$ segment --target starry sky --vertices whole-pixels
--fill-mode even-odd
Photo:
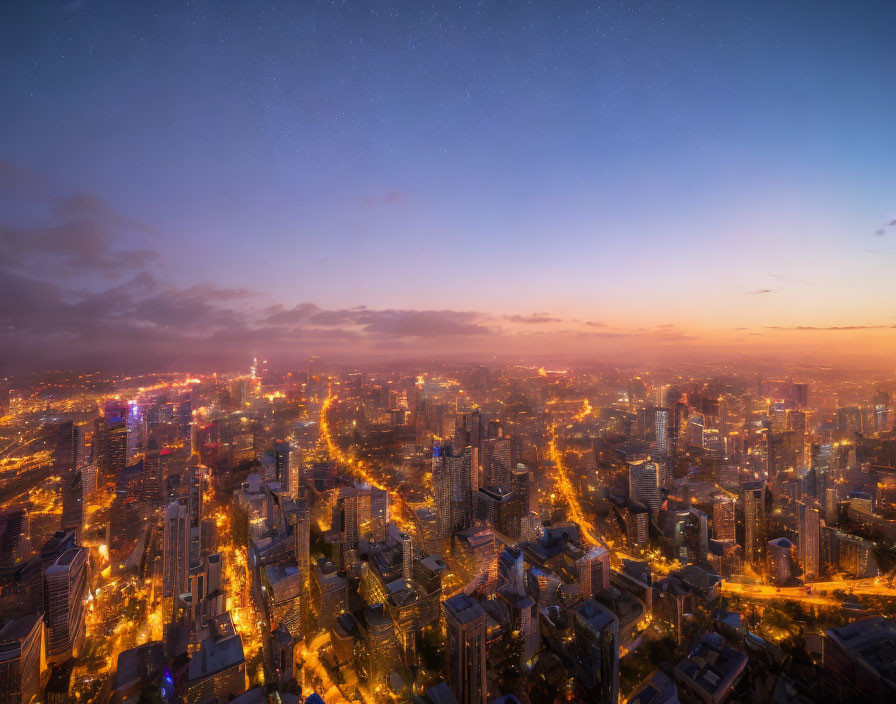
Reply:
[[[343,358],[508,354],[679,358],[741,352],[886,359],[896,344],[893,265],[896,252],[896,6],[891,3],[749,2],[312,2],[33,2],[5,2],[0,12],[0,342],[7,366],[232,364],[254,353],[281,358],[314,352]]]

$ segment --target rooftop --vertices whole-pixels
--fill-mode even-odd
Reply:
[[[445,601],[445,607],[459,623],[464,624],[470,623],[484,615],[484,611],[477,601],[471,597],[461,593]]]
[[[748,659],[746,655],[730,647],[721,635],[714,633],[706,633],[687,657],[676,665],[675,671],[676,679],[680,679],[683,684],[714,699],[731,687],[744,670]]]

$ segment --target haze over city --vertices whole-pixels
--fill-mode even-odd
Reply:
[[[6,94],[0,124],[0,319],[4,369],[101,365],[174,368],[188,364],[230,368],[252,355],[327,354],[340,359],[520,357],[650,361],[750,357],[881,367],[889,360],[896,334],[892,305],[896,194],[896,94],[890,89],[896,57],[891,32],[896,13],[891,3],[867,3],[856,13],[829,3],[686,3],[341,3],[149,3],[132,6],[88,1],[6,3],[0,13],[0,78]]]

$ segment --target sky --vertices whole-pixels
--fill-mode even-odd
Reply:
[[[231,365],[254,353],[282,360],[314,353],[343,358],[517,354],[671,359],[750,353],[810,359],[845,357],[888,363],[896,344],[896,176],[895,5],[888,3],[459,2],[54,2],[35,0],[0,7],[0,339],[4,370],[45,366]]]

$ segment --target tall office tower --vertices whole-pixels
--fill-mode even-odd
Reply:
[[[281,490],[286,493],[292,496],[292,488],[290,484],[291,474],[290,470],[291,448],[289,442],[276,442],[274,448],[275,480],[280,483]]]
[[[767,447],[767,472],[769,485],[774,486],[779,474],[797,467],[802,461],[804,437],[802,431],[792,431],[774,432],[769,430],[766,437]]]
[[[389,523],[389,495],[386,490],[375,487],[369,487],[370,499],[370,525],[369,529],[374,541],[381,542],[386,539],[386,530]]]
[[[189,394],[185,394],[177,404],[177,413],[176,417],[178,437],[185,438],[189,438],[191,433],[191,429],[193,422],[193,415],[194,405],[193,396],[196,387],[192,386],[193,392]]]
[[[629,463],[629,497],[642,503],[648,507],[651,519],[656,521],[661,503],[659,469],[657,463],[642,461]]]
[[[346,590],[346,579],[341,575],[334,564],[321,558],[311,569],[310,594],[313,612],[317,615],[317,625],[322,628],[330,628],[345,606]]]
[[[127,457],[129,458],[144,451],[145,447],[147,429],[146,428],[146,418],[144,413],[140,406],[135,403],[128,405],[127,419],[126,423],[127,427]]]
[[[716,495],[713,500],[713,534],[715,540],[736,540],[736,534],[735,509],[736,503],[735,498],[725,495]]]
[[[606,549],[600,546],[596,546],[575,562],[578,581],[582,589],[583,597],[587,598],[595,595],[601,591],[610,587],[610,556]]]
[[[120,417],[116,414],[111,416],[104,416],[96,420],[93,441],[93,462],[97,465],[98,483],[103,484],[107,481],[113,481],[119,472],[123,470],[127,464],[128,432],[126,416]]]
[[[30,614],[8,622],[0,631],[0,704],[29,704],[39,696],[41,688],[41,676],[46,668],[45,635],[44,624],[40,614]]]
[[[83,494],[83,502],[85,503],[91,500],[94,496],[97,490],[97,469],[95,464],[87,464],[80,469]]]
[[[804,433],[806,429],[806,415],[805,411],[792,409],[787,411],[787,415],[786,426],[787,430],[802,432]]]
[[[296,509],[296,522],[294,528],[295,547],[294,547],[297,564],[302,574],[303,584],[307,585],[310,572],[310,537],[311,515],[307,502],[299,500]]]
[[[71,421],[67,421],[58,426],[55,433],[54,470],[60,474],[73,471],[79,467],[83,461],[81,429]]]
[[[189,513],[186,506],[180,502],[173,502],[168,505],[165,516],[163,555],[163,597],[177,597],[185,591],[188,580],[190,561],[190,524]]]
[[[820,551],[820,512],[815,508],[803,502],[797,502],[798,531],[798,558],[803,571],[803,575],[805,580],[817,579],[819,575]]]
[[[413,564],[414,554],[412,541],[410,535],[400,531],[399,536],[401,542],[402,552],[402,578],[409,581],[413,576]]]
[[[349,487],[341,490],[341,494],[337,501],[336,509],[338,522],[335,526],[342,535],[343,556],[347,556],[351,551],[357,549],[360,540],[369,528],[371,512],[370,501],[371,496],[368,488]]]
[[[655,409],[654,420],[654,425],[655,441],[657,452],[660,457],[666,457],[671,453],[670,422],[670,412],[664,408]]]
[[[750,481],[742,484],[742,501],[744,513],[744,560],[755,565],[760,563],[763,557],[762,552],[765,544],[766,526],[765,495],[766,486],[764,481]]]
[[[519,505],[520,514],[524,516],[534,509],[531,504],[532,492],[530,473],[524,464],[517,464],[511,474],[511,491]]]
[[[792,573],[791,568],[792,555],[794,546],[789,539],[781,537],[772,540],[768,542],[767,549],[769,574],[776,584],[783,585],[789,581]]]
[[[31,555],[30,522],[26,507],[15,507],[0,514],[0,568],[10,567],[21,560]]]
[[[590,597],[571,608],[575,648],[571,649],[575,658],[575,684],[582,700],[596,704],[617,704],[619,696],[619,622],[614,613]]]
[[[434,447],[432,463],[433,487],[436,511],[439,516],[439,533],[442,538],[447,537],[455,530],[464,528],[471,524],[472,516],[471,475],[473,466],[471,448],[467,447],[459,456],[455,454],[450,444]]]
[[[486,522],[505,535],[519,539],[522,515],[519,502],[513,493],[505,492],[498,487],[480,488],[476,493],[476,518]]]
[[[484,477],[483,481],[485,486],[496,486],[508,492],[510,491],[510,438],[496,437],[491,437],[482,441],[481,456]]]
[[[824,489],[824,508],[825,522],[829,525],[833,525],[838,522],[839,514],[839,494],[836,486],[832,486]]]
[[[75,533],[76,540],[80,539],[83,527],[84,505],[84,491],[81,470],[68,470],[61,476],[62,486],[62,504],[61,527],[62,531],[71,531]]]
[[[48,657],[54,662],[62,662],[76,655],[83,641],[86,627],[85,612],[85,603],[88,587],[88,549],[80,547],[75,547],[65,551],[45,571],[47,612],[45,616],[48,632]]]
[[[686,564],[702,563],[706,560],[708,549],[708,536],[706,515],[697,509],[692,507],[685,511],[681,511],[676,514],[674,538],[674,545],[677,559]]]
[[[521,549],[509,546],[505,546],[498,558],[498,587],[508,589],[515,594],[525,594],[526,590],[524,556]]]
[[[448,461],[451,453],[451,445],[434,446],[432,461],[432,480],[435,512],[438,518],[438,538],[445,538],[452,534],[454,528],[452,520],[451,509],[452,478],[451,473],[451,463]]]
[[[445,648],[446,674],[448,684],[454,694],[457,704],[485,704],[487,693],[486,673],[486,613],[476,600],[462,593],[444,601],[444,611],[447,631]]]
[[[142,500],[154,508],[161,506],[164,496],[164,473],[161,454],[154,440],[149,440],[147,450],[143,460],[143,477]]]
[[[203,499],[204,489],[201,469],[195,466],[190,468],[183,474],[183,480],[186,484],[187,496],[187,507],[189,523],[189,548],[187,568],[199,562],[201,550],[201,524],[203,516],[203,509],[204,503]]]

